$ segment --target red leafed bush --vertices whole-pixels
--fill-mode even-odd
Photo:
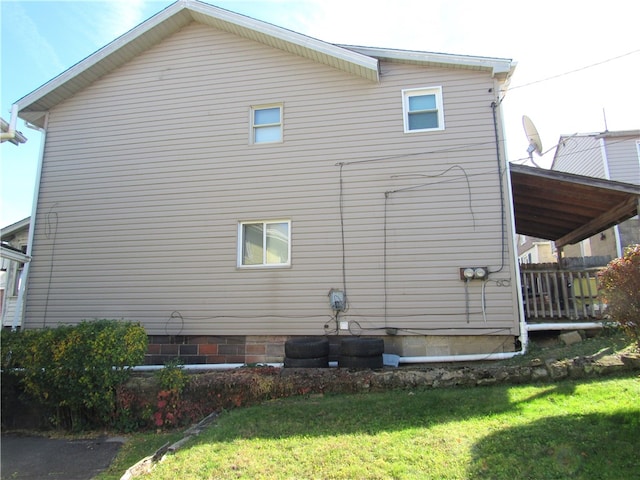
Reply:
[[[623,256],[613,260],[598,274],[599,282],[599,291],[602,298],[607,305],[606,312],[612,321],[617,322],[628,336],[634,339],[637,344],[637,347],[640,351],[640,243],[626,248]]]

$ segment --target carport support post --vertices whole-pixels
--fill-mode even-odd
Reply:
[[[564,264],[563,253],[563,247],[561,246],[562,247],[558,247],[557,251],[558,253],[558,265],[560,269],[563,269],[564,267],[563,262]]]

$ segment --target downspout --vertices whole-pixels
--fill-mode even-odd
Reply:
[[[28,127],[38,131],[42,134],[39,153],[39,157],[34,188],[34,192],[27,247],[27,255],[33,258],[32,253],[38,203],[46,139],[46,132],[49,114],[45,113],[44,127],[40,128],[27,123]],[[15,331],[17,327],[22,325],[27,286],[31,262],[26,263],[21,275],[20,287],[16,304],[16,309],[11,329]],[[17,104],[12,107],[17,109]]]
[[[607,153],[605,137],[599,139],[601,155],[603,164],[604,175],[607,180],[611,180],[611,177]],[[615,241],[616,245],[615,245],[617,257],[623,257],[623,252],[620,235],[619,225],[614,225],[613,229],[614,233]]]
[[[515,276],[516,294],[518,308],[521,351],[517,352],[505,352],[514,354],[510,356],[523,355],[526,353],[528,345],[528,332],[522,295],[521,296],[522,288],[521,281],[520,266],[517,255],[517,250],[515,224],[514,220],[515,216],[513,202],[513,190],[511,179],[509,164],[505,153],[505,161],[504,170],[506,174],[508,205],[508,218],[511,219],[511,240],[513,271]],[[496,102],[492,102],[491,106],[492,108],[498,166],[498,173],[500,177],[500,189],[502,206],[505,202],[502,176],[503,168],[500,156],[500,139],[497,116],[497,110],[500,105]],[[503,229],[503,243],[506,231],[504,224],[507,220],[507,211],[503,207],[503,216],[502,221]],[[505,244],[502,249],[503,267],[504,265],[504,251]]]
[[[514,264],[517,303],[519,319],[521,351],[516,353],[523,355],[526,353],[528,345],[528,325],[526,321],[523,297],[521,293],[523,291],[522,287],[521,278],[520,264],[517,257],[517,250],[515,226],[515,222],[511,222],[513,260]],[[512,197],[513,193],[512,188],[510,172],[508,171],[506,175],[509,195],[509,206],[510,218],[514,219],[513,201]]]

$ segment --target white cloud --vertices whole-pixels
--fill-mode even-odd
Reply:
[[[125,33],[139,24],[146,19],[144,15],[146,2],[143,0],[118,0],[109,2],[110,8],[104,20],[105,34],[110,35],[112,39]]]
[[[80,30],[79,38],[88,38],[95,47],[94,51],[109,43],[136,26],[146,20],[145,12],[150,9],[153,14],[163,5],[159,3],[140,0],[115,0],[107,2],[84,2],[70,3],[69,8],[73,9],[73,16],[82,20],[74,27]]]
[[[62,71],[63,65],[55,50],[44,35],[40,32],[37,26],[27,14],[19,3],[4,4],[2,15],[11,20],[3,23],[3,30],[7,28],[2,33],[3,50],[9,48],[20,53],[25,62],[29,62],[37,68],[46,79],[52,77]],[[15,72],[3,72],[3,75],[11,75]]]

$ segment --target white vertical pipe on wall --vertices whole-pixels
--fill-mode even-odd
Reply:
[[[34,187],[32,210],[30,220],[27,250],[27,254],[32,257],[33,241],[34,237],[41,178],[43,165],[46,137],[46,129],[48,125],[48,113],[45,113],[45,120],[43,128],[35,127],[27,123],[28,127],[38,131],[42,134],[39,152],[39,156]],[[25,266],[22,272],[20,284],[14,317],[12,324],[12,330],[16,330],[18,326],[22,326],[27,285],[29,277],[30,263],[29,261]]]

